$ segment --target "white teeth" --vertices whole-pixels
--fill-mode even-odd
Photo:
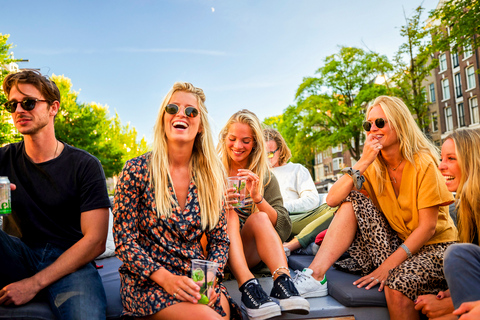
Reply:
[[[173,122],[173,126],[176,128],[179,127],[186,128],[189,126],[186,123],[178,121],[174,121],[176,122]]]
[[[448,181],[453,180],[456,178],[453,176],[444,176],[445,180]]]

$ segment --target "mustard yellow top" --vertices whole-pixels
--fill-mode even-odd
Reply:
[[[432,237],[425,245],[445,242],[456,241],[458,236],[457,231],[452,219],[449,214],[448,205],[454,202],[452,193],[448,191],[443,177],[433,161],[429,159],[415,155],[415,168],[411,163],[407,161],[403,169],[401,182],[398,199],[396,196],[390,179],[387,173],[387,180],[384,192],[378,195],[378,188],[376,188],[375,173],[373,166],[369,166],[364,174],[366,180],[363,186],[376,207],[380,209],[384,214],[390,225],[397,233],[400,238],[405,241],[408,236],[418,227],[419,219],[419,210],[422,209],[439,205],[439,211],[435,234]]]

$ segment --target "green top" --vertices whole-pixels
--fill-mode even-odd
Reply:
[[[271,178],[268,183],[268,175],[264,181],[264,192],[263,196],[265,201],[269,203],[275,210],[277,213],[277,219],[275,229],[283,242],[285,242],[289,236],[291,232],[292,228],[292,223],[289,215],[287,209],[283,205],[283,200],[278,182],[274,174],[270,172]],[[241,208],[234,208],[237,213],[238,213],[240,218],[244,221],[252,212],[252,206],[251,204]]]

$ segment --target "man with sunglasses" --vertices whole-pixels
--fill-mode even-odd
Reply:
[[[104,251],[107,231],[109,202],[103,170],[99,161],[86,152],[56,140],[54,128],[54,119],[60,108],[60,93],[55,83],[35,70],[24,70],[4,78],[3,89],[9,100],[3,105],[11,115],[16,128],[23,136],[23,141],[0,148],[0,176],[7,176],[12,184],[12,214],[4,219],[4,231],[0,230],[0,305],[23,305],[34,299],[47,297],[53,313],[60,319],[106,319],[106,296],[100,277],[92,260]]]

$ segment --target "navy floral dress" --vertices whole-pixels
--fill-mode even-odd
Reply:
[[[116,248],[116,255],[124,262],[119,269],[121,280],[121,296],[125,315],[136,316],[142,316],[151,315],[171,305],[181,302],[168,293],[160,286],[148,277],[155,271],[163,268],[176,275],[191,276],[191,259],[202,259],[214,261],[219,263],[219,272],[216,291],[224,293],[230,302],[232,318],[239,318],[240,314],[238,307],[228,294],[227,290],[221,282],[223,278],[223,270],[228,258],[229,241],[226,228],[226,218],[223,209],[218,224],[212,231],[205,231],[208,243],[207,248],[208,257],[204,256],[203,249],[200,241],[203,234],[201,227],[200,210],[197,195],[197,189],[193,180],[190,183],[185,208],[182,213],[172,187],[168,187],[176,202],[172,206],[172,215],[168,219],[163,216],[158,218],[155,209],[155,192],[150,187],[150,177],[147,164],[150,157],[150,152],[141,156],[128,161],[123,169],[116,187],[113,213],[114,217],[114,224],[113,229]],[[214,308],[220,315],[225,315],[220,303],[220,294]]]

